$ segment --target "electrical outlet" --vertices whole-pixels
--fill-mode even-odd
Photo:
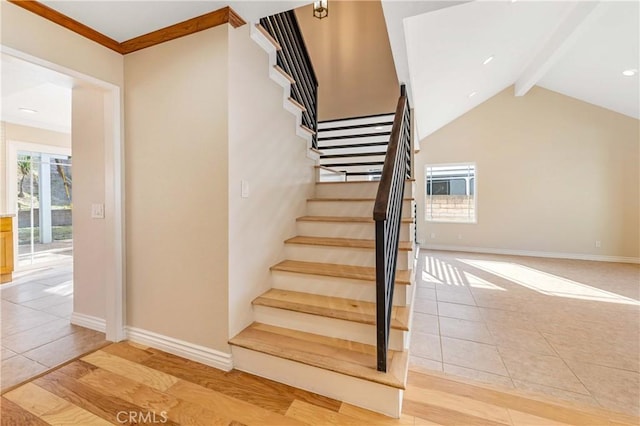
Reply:
[[[462,240],[463,238],[462,234],[458,234],[458,240]]]
[[[436,238],[436,234],[432,232],[430,235],[431,240],[432,239],[435,239]]]
[[[601,242],[600,240],[596,240],[595,243],[595,247],[597,248],[601,248]]]

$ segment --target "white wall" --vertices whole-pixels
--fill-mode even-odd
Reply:
[[[638,120],[540,88],[535,86],[525,97],[514,97],[512,88],[507,89],[420,142],[421,150],[415,157],[416,167],[419,241],[428,246],[468,247],[558,253],[588,256],[640,257],[640,210],[639,193],[640,141]],[[424,165],[430,163],[452,163],[475,162],[477,167],[477,224],[457,224],[424,222]],[[595,248],[595,240],[601,241],[601,248]]]
[[[102,92],[90,87],[80,87],[73,88],[72,97],[72,145],[73,167],[73,213],[74,248],[73,252],[74,264],[74,312],[99,318],[106,318],[105,287],[106,266],[104,260],[106,254],[104,241],[106,237],[105,219],[91,219],[91,203],[105,203],[105,176],[104,155],[105,145],[104,96]]]
[[[228,353],[228,227],[228,88],[228,25],[223,25],[132,53],[125,57],[126,174],[127,272],[127,325]]]
[[[268,56],[251,38],[249,24],[229,32],[229,252],[229,338],[234,336],[253,321],[251,301],[271,287],[269,268],[282,259],[283,240],[295,235],[295,218],[304,214],[306,201],[313,189],[313,162],[306,157],[307,142],[295,134],[296,122],[294,116],[282,107],[283,89],[268,77]],[[248,182],[250,191],[249,198],[241,198],[241,180]]]

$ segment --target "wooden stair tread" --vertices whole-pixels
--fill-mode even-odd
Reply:
[[[316,133],[315,131],[306,126],[302,124],[299,126],[305,131],[312,135],[315,135]]]
[[[332,238],[322,237],[296,236],[285,241],[285,244],[316,245],[320,246],[337,247],[359,248],[368,249],[375,249],[375,240],[367,239]],[[405,241],[401,241],[399,244],[399,251],[409,251],[413,248],[411,242]]]
[[[375,346],[283,328],[259,323],[253,323],[229,341],[229,344],[260,352],[343,374],[404,390],[406,383],[408,355],[406,351],[389,351],[389,371],[385,373],[376,371],[376,350]]]
[[[338,170],[328,167],[321,165],[315,165],[314,168],[316,169],[320,169],[325,170],[338,174],[345,174],[346,172]]]
[[[290,102],[296,107],[302,111],[303,112],[307,111],[306,110],[306,107],[305,107],[297,101],[291,97],[289,97],[288,100]]]
[[[344,184],[379,184],[379,181],[357,181],[337,182],[329,181],[327,182],[316,182],[316,185],[325,185]],[[409,179],[405,179],[405,182],[415,182],[415,181],[414,177]]]
[[[277,50],[282,50],[282,47],[261,24],[257,23],[255,26],[265,37],[274,47]]]
[[[316,222],[341,222],[364,223],[374,223],[374,219],[371,217],[363,217],[341,216],[304,216],[296,218],[297,221]],[[413,218],[402,218],[402,223],[413,223]]]
[[[301,273],[305,274],[327,276],[360,280],[367,281],[375,283],[376,279],[375,267],[369,267],[349,265],[325,263],[310,262],[290,260],[285,260],[269,268],[273,271],[279,271]],[[398,285],[409,285],[411,270],[397,270],[395,282]]]
[[[374,202],[376,198],[334,198],[323,197],[319,198],[310,198],[306,201],[315,202],[370,202]],[[414,201],[414,198],[404,198],[403,201]],[[318,167],[320,166],[315,166]]]
[[[264,306],[338,319],[372,325],[376,325],[376,304],[357,300],[326,296],[276,289],[272,289],[253,300],[252,305]],[[409,309],[403,306],[393,306],[391,317],[391,328],[400,330],[408,331]]]

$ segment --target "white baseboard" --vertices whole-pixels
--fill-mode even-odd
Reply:
[[[481,253],[537,257],[596,261],[625,263],[640,264],[640,258],[632,257],[612,256],[574,253],[556,252],[529,251],[525,250],[502,249],[478,247],[458,246],[430,244],[421,244],[420,246],[424,249]]]
[[[75,312],[73,312],[70,320],[71,324],[87,328],[96,331],[104,333],[106,332],[106,321],[105,319],[92,316]]]
[[[160,350],[225,371],[229,371],[233,369],[232,354],[222,352],[209,348],[159,334],[138,328],[128,326],[126,329],[127,338],[133,342],[148,346]]]

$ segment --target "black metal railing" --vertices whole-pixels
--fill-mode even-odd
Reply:
[[[388,113],[328,120],[319,122],[318,139],[319,149],[322,153],[320,157],[320,164],[344,173],[346,182],[351,177],[359,179],[379,180],[391,132],[395,111]]]
[[[317,149],[317,103],[318,83],[295,13],[291,10],[260,19],[260,25],[278,42],[282,49],[277,51],[277,65],[289,75],[294,81],[291,85],[290,97],[303,106],[302,119],[302,125],[313,131],[312,147]]]
[[[411,125],[410,110],[405,86],[402,84],[389,143],[374,207],[373,216],[375,221],[376,271],[376,295],[377,363],[377,371],[387,372],[387,358],[395,279],[402,217],[402,209],[406,179],[410,178],[412,173],[411,156]]]

